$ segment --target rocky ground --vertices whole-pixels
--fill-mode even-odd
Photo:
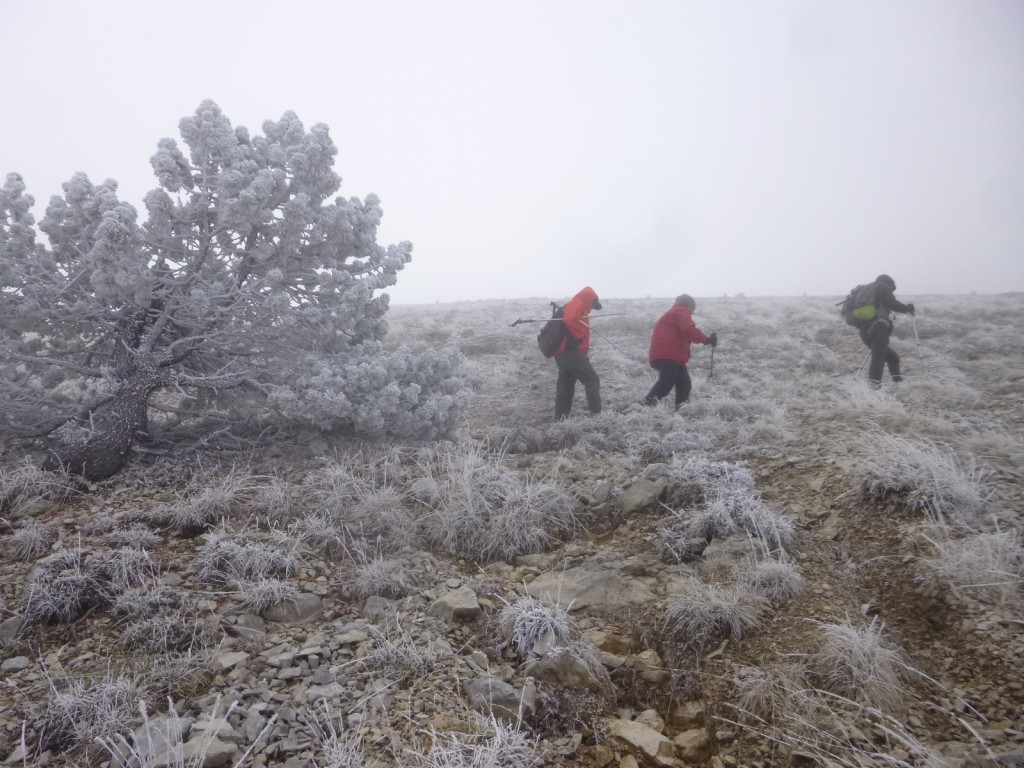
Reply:
[[[739,344],[718,350],[716,379],[705,379],[705,356],[692,363],[696,385],[691,409],[646,411],[635,404],[652,379],[627,347],[638,333],[628,317],[595,344],[595,366],[602,372],[608,412],[595,420],[581,415],[555,434],[547,423],[553,366],[532,353],[510,353],[508,331],[469,335],[464,342],[478,393],[464,439],[504,447],[503,465],[527,476],[550,478],[573,496],[581,529],[543,552],[489,562],[454,557],[419,544],[393,547],[386,560],[408,577],[406,595],[368,595],[355,588],[351,556],[299,547],[289,597],[255,611],[233,588],[217,589],[201,571],[211,531],[170,531],[143,513],[179,499],[188,465],[160,456],[68,499],[7,503],[0,609],[0,760],[11,765],[122,764],[88,737],[105,731],[120,701],[146,696],[153,720],[147,733],[135,708],[115,732],[130,734],[138,752],[165,752],[154,733],[174,730],[202,765],[318,766],[469,765],[629,766],[920,765],[1024,765],[1024,625],[1018,573],[1016,599],[973,601],[921,582],[916,569],[922,513],[897,494],[878,498],[862,493],[864,458],[857,419],[820,393],[861,397],[889,419],[931,436],[948,431],[983,458],[1002,526],[1019,531],[1024,501],[1020,448],[1021,364],[989,354],[975,367],[969,416],[907,416],[923,401],[965,397],[910,382],[904,390],[864,394],[849,374],[862,353],[843,336],[776,354],[778,369]],[[670,439],[688,438],[690,451],[750,470],[759,500],[793,525],[787,551],[803,577],[805,589],[774,606],[755,629],[694,648],[666,629],[666,611],[693,578],[724,583],[760,552],[758,541],[742,533],[712,540],[683,562],[665,557],[663,528],[703,504],[672,483]],[[902,710],[890,721],[855,707],[840,750],[823,736],[805,745],[779,742],[778,734],[737,708],[735,681],[751,670],[813,656],[824,624],[880,627],[904,660]],[[98,602],[66,624],[25,623],[27,583],[47,553],[78,548],[100,562],[117,548],[114,533],[140,524],[158,536],[146,547],[157,567],[153,578],[166,592],[190,595],[195,625],[208,641],[170,653],[141,652],[124,641],[129,618]],[[516,644],[502,618],[528,595],[564,614],[573,642]],[[303,454],[247,456],[250,471],[301,477],[319,444]],[[30,521],[43,522],[57,534],[45,553],[18,558],[14,533]],[[920,380],[950,364],[940,335],[916,363]],[[724,305],[706,312],[724,340],[750,322]],[[429,333],[438,316],[425,311],[397,317],[397,330],[412,318]],[[495,746],[507,757],[470,762],[478,745]],[[816,373],[783,387],[786,366],[798,371],[813,365]],[[91,701],[103,695],[103,718],[66,698]],[[461,744],[463,757],[443,762],[438,746]],[[759,409],[745,410],[743,392],[755,393]],[[512,723],[517,741],[495,728]],[[167,719],[167,696],[179,717]],[[709,432],[713,446],[698,451]]]

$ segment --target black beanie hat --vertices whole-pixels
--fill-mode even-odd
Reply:
[[[876,278],[875,282],[885,285],[891,290],[895,291],[896,287],[895,282],[892,277],[886,274],[881,274]]]

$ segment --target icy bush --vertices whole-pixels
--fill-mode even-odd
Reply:
[[[63,502],[79,492],[80,480],[58,467],[54,470],[44,470],[28,460],[12,465],[0,466],[0,511],[10,508],[22,507],[42,498],[57,502]]]
[[[411,637],[402,632],[397,640],[382,636],[377,640],[372,649],[361,661],[368,668],[380,672],[384,677],[400,682],[422,678],[436,667],[438,663],[449,656],[447,652],[418,647]]]
[[[242,512],[251,488],[252,478],[241,470],[234,468],[225,474],[201,473],[189,482],[183,498],[171,504],[164,505],[152,510],[150,516],[153,521],[187,535],[194,535],[215,526],[226,518],[236,516]]]

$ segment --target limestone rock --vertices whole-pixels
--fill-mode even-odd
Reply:
[[[618,739],[641,752],[647,763],[665,768],[677,768],[683,765],[675,756],[675,752],[672,742],[666,737],[643,723],[616,718],[606,718],[605,723],[609,732]]]
[[[323,610],[324,606],[323,601],[315,595],[307,593],[303,593],[293,600],[287,600],[274,604],[263,611],[263,616],[267,621],[290,625],[299,624],[309,621]]]
[[[476,595],[469,586],[463,586],[449,592],[434,602],[428,610],[428,615],[434,616],[447,621],[458,621],[463,622],[470,621],[478,617],[481,612],[481,607]]]

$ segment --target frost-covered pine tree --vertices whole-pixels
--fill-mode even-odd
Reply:
[[[263,124],[263,137],[233,126],[214,102],[205,101],[178,125],[185,147],[163,138],[151,161],[160,185],[146,196],[147,219],[139,226],[135,208],[118,200],[116,181],[94,185],[84,174],[76,174],[51,201],[38,227],[51,245],[40,245],[25,185],[17,174],[9,175],[0,195],[0,412],[5,433],[48,438],[57,461],[92,480],[111,476],[122,467],[134,442],[147,433],[152,408],[195,422],[204,415],[229,426],[281,423],[423,438],[442,436],[453,428],[466,395],[460,378],[461,356],[455,345],[427,351],[385,348],[387,289],[410,259],[411,243],[379,246],[375,237],[382,213],[379,200],[335,197],[341,181],[332,168],[337,151],[324,124],[307,131],[293,112]]]

